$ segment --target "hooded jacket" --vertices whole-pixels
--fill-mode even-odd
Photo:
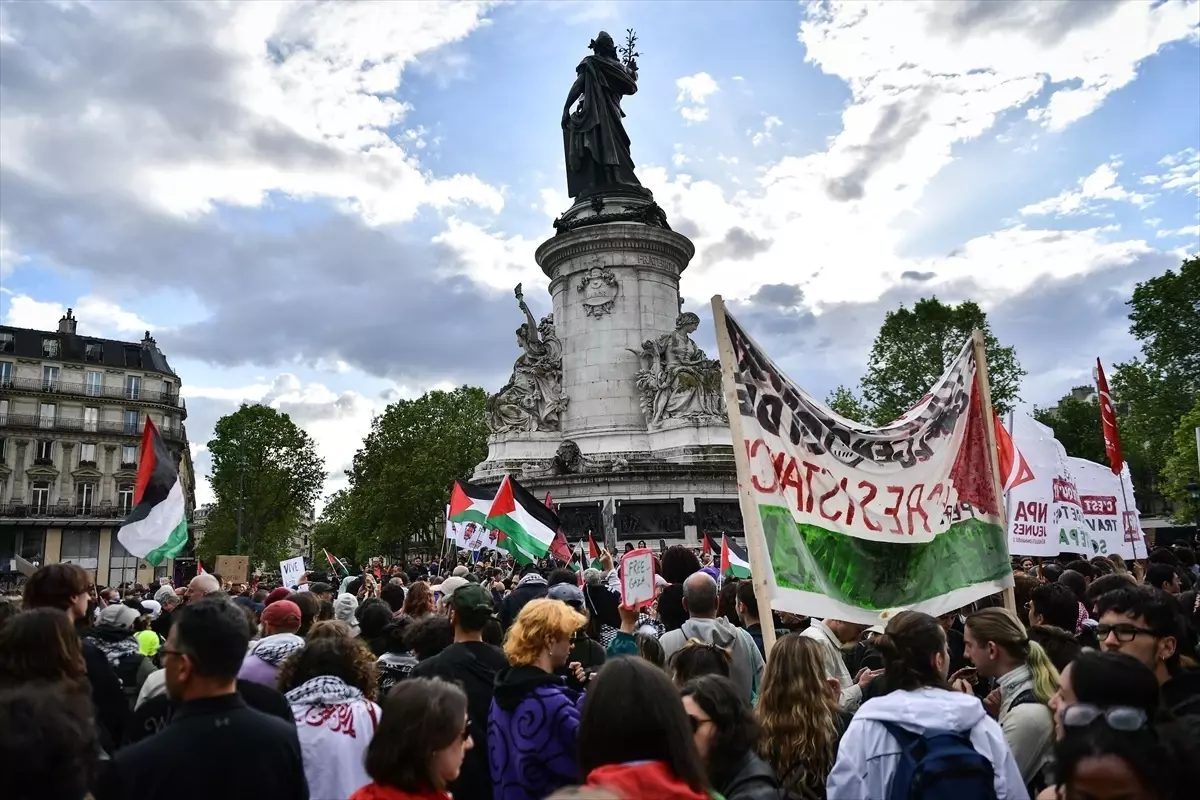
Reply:
[[[491,798],[492,787],[489,763],[488,721],[497,674],[508,667],[508,661],[501,648],[482,642],[460,642],[452,644],[440,653],[418,664],[412,671],[412,677],[440,677],[460,684],[467,695],[468,716],[474,747],[465,754],[459,777],[447,788],[457,798]]]
[[[577,783],[576,749],[583,696],[566,688],[561,678],[532,666],[516,666],[503,669],[497,675],[489,716],[488,752],[494,800],[540,800],[560,788]]]
[[[587,786],[607,789],[628,800],[647,798],[659,798],[673,800],[709,800],[710,794],[694,790],[676,777],[664,761],[646,761],[607,765],[592,770],[587,777]]]
[[[765,665],[763,658],[750,635],[740,628],[734,626],[724,617],[712,618],[692,618],[686,621],[680,629],[665,633],[660,640],[668,661],[693,638],[732,651],[731,678],[741,691],[745,702],[750,703],[757,691]]]
[[[972,695],[928,687],[912,691],[897,691],[865,702],[853,718],[839,746],[837,759],[827,782],[827,800],[858,800],[889,797],[890,783],[901,758],[901,748],[880,721],[888,721],[918,734],[932,729],[968,732],[972,746],[993,764],[996,795],[999,800],[1027,800],[1028,796],[1023,779],[998,723],[987,716],[980,701]]]
[[[517,585],[502,601],[500,607],[500,616],[503,627],[507,630],[513,623],[525,605],[532,600],[546,597],[548,590],[548,584],[546,578],[537,573],[530,573],[520,579]]]
[[[374,735],[381,712],[375,703],[366,699],[360,690],[333,676],[326,675],[313,678],[284,694],[292,710],[302,753],[304,771],[311,798],[345,798],[372,781],[365,771],[364,761],[367,749]]]
[[[134,636],[132,630],[122,626],[101,623],[89,632],[88,639],[101,651],[121,682],[129,707],[132,708],[145,679],[156,670],[151,660],[141,653],[138,641]]]
[[[284,660],[304,646],[305,640],[297,635],[290,633],[282,633],[265,637],[253,643],[244,660],[238,675],[239,680],[246,680],[273,688],[277,685],[278,671]]]

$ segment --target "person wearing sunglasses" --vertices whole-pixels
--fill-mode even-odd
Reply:
[[[1176,716],[1200,715],[1200,670],[1182,668],[1180,661],[1180,645],[1186,641],[1184,622],[1175,599],[1158,589],[1143,585],[1120,588],[1100,596],[1096,606],[1100,621],[1095,631],[1102,651],[1126,653],[1140,661],[1153,672],[1160,686],[1166,707]]]
[[[1146,711],[1138,707],[1114,705],[1106,706],[1078,703],[1064,706],[1059,714],[1063,727],[1063,737],[1057,744],[1055,750],[1059,785],[1045,790],[1037,800],[1055,800],[1059,798],[1106,800],[1121,798],[1141,800],[1173,800],[1190,795],[1180,793],[1178,777],[1180,771],[1170,748],[1159,734]]]
[[[467,696],[459,686],[439,678],[410,678],[396,686],[384,702],[380,724],[366,752],[364,768],[373,781],[350,796],[350,800],[451,800],[446,788],[459,777],[465,755],[474,747],[467,711]]]

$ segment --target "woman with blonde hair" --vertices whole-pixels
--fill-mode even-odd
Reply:
[[[824,798],[826,780],[836,760],[838,743],[851,717],[839,708],[840,683],[826,674],[823,645],[816,639],[787,634],[778,640],[768,660],[755,712],[763,733],[759,740],[758,753],[775,771],[784,790],[791,795],[806,798]]]
[[[555,672],[566,664],[571,648],[573,634],[584,627],[588,619],[565,603],[545,598],[527,602],[508,631],[503,648],[511,666],[498,672],[489,717],[488,743],[490,771],[496,800],[543,798],[560,788],[579,783],[576,755],[583,694],[570,690]],[[581,684],[588,679],[581,667],[574,663],[569,667]]]
[[[965,655],[974,664],[978,675],[997,679],[998,689],[984,702],[990,713],[996,716],[1031,795],[1035,796],[1045,785],[1044,769],[1052,757],[1054,738],[1053,714],[1048,704],[1059,688],[1059,674],[1049,657],[1038,643],[1030,639],[1024,627],[1013,613],[1003,608],[987,608],[973,613],[966,620],[964,629]]]

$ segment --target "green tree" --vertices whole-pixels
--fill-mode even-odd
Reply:
[[[1033,414],[1036,420],[1053,429],[1055,438],[1062,444],[1068,455],[1103,464],[1108,463],[1104,443],[1099,404],[1069,396],[1061,401],[1057,408],[1036,409]]]
[[[845,418],[858,422],[869,424],[871,417],[870,413],[864,404],[857,397],[852,390],[843,385],[840,385],[826,397],[825,403],[829,408]]]
[[[402,400],[392,404],[372,422],[372,427],[347,474],[351,483],[344,516],[357,535],[357,557],[386,550],[397,543],[402,554],[412,546],[435,547],[441,535],[439,527],[454,479],[466,479],[487,454],[486,394],[482,388],[463,386],[450,392],[431,391],[414,400]]]
[[[1163,491],[1177,501],[1175,520],[1182,524],[1192,524],[1200,510],[1189,496],[1186,486],[1191,483],[1200,483],[1200,466],[1198,462],[1196,429],[1200,428],[1200,399],[1182,418],[1172,437],[1172,451],[1165,461],[1163,472]]]
[[[937,381],[957,356],[976,328],[984,331],[992,400],[1000,414],[1006,413],[1018,399],[1020,381],[1025,372],[1020,366],[1013,347],[1002,347],[990,330],[985,313],[976,303],[967,301],[955,306],[942,303],[935,298],[921,298],[910,311],[902,305],[899,309],[888,313],[871,349],[866,376],[862,380],[863,398],[870,408],[875,424],[884,424],[893,420],[913,406]]]
[[[351,491],[347,488],[339,490],[331,495],[313,529],[311,541],[314,560],[319,568],[324,568],[325,563],[323,549],[349,564],[359,564],[368,554],[366,550],[359,552],[359,543],[352,514]]]
[[[1136,286],[1130,301],[1131,333],[1141,342],[1144,360],[1160,373],[1184,380],[1194,392],[1199,389],[1200,375],[1200,255],[1184,261],[1178,273],[1172,270]]]
[[[210,482],[216,497],[217,510],[208,520],[204,537],[198,547],[198,556],[209,561],[226,554],[249,555],[252,564],[273,566],[285,555],[291,538],[313,509],[326,476],[323,459],[317,455],[313,440],[285,414],[264,405],[242,405],[237,411],[223,417],[215,424],[214,437],[207,445],[213,459]],[[239,499],[242,512],[242,536],[239,544],[237,529]]]

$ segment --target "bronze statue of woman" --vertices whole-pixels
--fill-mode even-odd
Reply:
[[[568,190],[568,196],[578,198],[614,190],[646,194],[635,174],[629,139],[622,121],[621,97],[637,92],[637,61],[621,62],[613,38],[602,30],[589,45],[594,54],[585,57],[577,68],[577,77],[568,95],[562,118]],[[570,111],[577,100],[581,100],[578,109]]]

